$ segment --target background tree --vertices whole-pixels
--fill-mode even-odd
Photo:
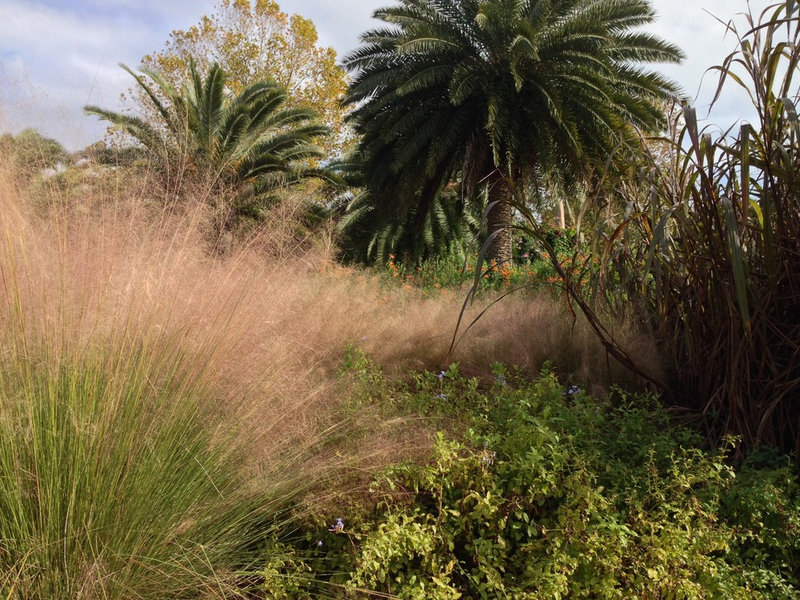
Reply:
[[[34,129],[28,128],[16,135],[4,134],[0,137],[0,155],[11,162],[15,167],[30,176],[37,173],[43,169],[56,168],[58,164],[66,164],[69,160],[68,155],[63,146],[56,140],[43,136]]]
[[[320,171],[309,167],[309,159],[320,158],[325,154],[313,141],[326,134],[327,128],[316,120],[316,113],[308,108],[286,106],[288,96],[285,90],[273,81],[256,82],[236,94],[228,92],[226,75],[219,65],[213,63],[204,79],[194,64],[190,62],[190,76],[181,88],[177,88],[158,73],[146,70],[140,75],[123,66],[135,79],[161,119],[155,124],[141,118],[113,112],[89,105],[84,110],[111,122],[114,126],[137,139],[148,151],[170,190],[176,194],[185,181],[198,181],[214,192],[206,195],[214,201],[227,196],[223,192],[233,190],[236,194],[232,202],[222,208],[221,228],[230,228],[236,218],[246,215],[256,217],[273,198],[277,189],[320,175]]]
[[[361,137],[359,149],[363,155],[366,186],[382,204],[383,218],[403,220],[414,207],[418,229],[443,188],[460,174],[466,195],[474,195],[484,184],[488,189],[488,228],[494,240],[488,256],[500,261],[511,261],[511,210],[509,182],[515,187],[527,180],[554,174],[565,180],[581,176],[585,160],[605,154],[632,133],[632,126],[651,131],[664,121],[657,103],[677,90],[669,80],[640,66],[643,62],[678,62],[683,56],[678,48],[637,29],[652,22],[656,15],[647,0],[400,0],[398,5],[376,11],[374,16],[389,26],[364,33],[362,46],[345,58],[345,66],[355,74],[346,99],[353,108],[352,123]]]
[[[83,159],[97,165],[105,165],[121,167],[133,167],[140,163],[145,163],[147,160],[147,150],[134,141],[126,144],[111,144],[105,140],[100,140],[89,145],[76,153],[75,155],[77,159]]]
[[[199,23],[186,30],[175,30],[161,51],[146,55],[142,60],[142,68],[161,73],[165,80],[177,88],[190,73],[190,60],[195,60],[200,71],[207,71],[212,63],[217,63],[227,75],[227,85],[235,94],[257,81],[272,79],[288,91],[287,106],[313,108],[333,133],[324,141],[325,149],[334,152],[340,151],[347,139],[343,124],[344,110],[339,103],[346,88],[345,74],[336,64],[336,54],[332,47],[318,47],[318,34],[312,21],[296,14],[290,16],[283,12],[275,0],[219,0],[212,15],[203,17]],[[149,100],[139,95],[145,106],[149,106]]]

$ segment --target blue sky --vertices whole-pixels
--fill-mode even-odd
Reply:
[[[121,108],[119,96],[130,87],[131,77],[117,66],[121,62],[135,67],[143,55],[161,49],[173,29],[185,29],[213,10],[214,0],[0,0],[0,131],[17,132],[26,127],[34,127],[44,134],[57,139],[71,149],[80,148],[102,137],[106,125],[82,113],[84,104],[94,104],[117,110]],[[696,97],[704,69],[718,62],[734,48],[734,40],[707,11],[725,20],[746,9],[747,0],[652,0],[660,19],[648,30],[680,45],[688,55],[687,63],[660,69],[681,83],[689,97]],[[371,14],[376,8],[390,4],[392,0],[279,0],[282,9],[289,13],[298,13],[313,20],[319,32],[321,44],[333,46],[341,55],[357,47],[359,34],[372,25]],[[724,127],[749,114],[742,94],[727,94],[709,119]],[[697,103],[702,115],[713,91],[713,78],[708,75]],[[770,4],[770,0],[751,0],[752,9],[758,10]]]

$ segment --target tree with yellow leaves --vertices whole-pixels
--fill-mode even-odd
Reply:
[[[318,35],[313,21],[296,14],[283,13],[275,0],[218,0],[212,15],[202,17],[200,22],[186,30],[175,30],[161,51],[146,55],[142,60],[142,68],[160,73],[165,80],[178,87],[189,76],[191,59],[195,60],[198,71],[205,72],[215,62],[227,74],[227,85],[234,94],[259,81],[271,79],[288,91],[288,106],[313,109],[333,133],[322,143],[329,153],[338,153],[346,142],[347,137],[343,123],[344,112],[340,104],[346,85],[346,75],[336,64],[336,51],[332,48],[318,46]]]

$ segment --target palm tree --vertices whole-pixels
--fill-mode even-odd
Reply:
[[[278,189],[325,173],[313,167],[313,161],[322,158],[323,152],[313,140],[328,133],[328,129],[319,123],[315,111],[305,108],[286,108],[287,92],[272,81],[261,81],[249,86],[236,96],[227,93],[225,72],[214,63],[204,80],[192,62],[188,79],[179,90],[156,72],[147,70],[141,75],[122,65],[135,79],[153,105],[160,121],[152,123],[135,116],[117,113],[92,106],[85,107],[86,113],[98,115],[140,142],[149,153],[171,189],[176,192],[188,174],[192,179],[207,183],[218,189],[231,188],[239,192],[228,219],[242,215],[257,216]]]
[[[511,260],[512,188],[546,174],[568,181],[581,178],[582,161],[605,154],[629,135],[634,127],[650,131],[664,121],[658,103],[677,89],[668,79],[640,67],[641,63],[681,61],[682,53],[677,47],[637,29],[654,21],[654,12],[647,0],[399,0],[398,5],[376,11],[374,16],[388,25],[363,34],[363,45],[345,58],[345,67],[354,74],[346,100],[354,109],[349,118],[361,137],[359,150],[364,157],[365,185],[379,202],[385,219],[401,220],[413,210],[417,226],[421,226],[443,187],[459,176],[466,195],[473,195],[483,186],[488,187],[488,227],[492,242],[488,256],[500,262]]]
[[[417,216],[417,207],[413,207],[399,219],[382,220],[379,200],[367,190],[362,189],[348,199],[344,215],[339,219],[338,226],[341,234],[340,245],[343,260],[353,260],[366,263],[387,261],[392,254],[405,264],[420,263],[435,256],[440,256],[457,248],[464,249],[474,246],[478,237],[482,209],[474,203],[465,203],[455,189],[450,189],[436,196],[429,210],[421,216]]]
[[[382,210],[384,203],[365,186],[362,156],[354,153],[346,159],[337,161],[332,165],[343,185],[335,201],[334,213],[338,213],[339,245],[342,258],[347,261],[355,261],[367,263],[388,261],[391,254],[406,264],[417,263],[449,252],[457,248],[462,249],[474,246],[478,239],[482,209],[480,204],[462,196],[455,185],[448,186],[435,197],[430,207],[424,214],[418,215],[416,205],[394,219],[386,219]]]

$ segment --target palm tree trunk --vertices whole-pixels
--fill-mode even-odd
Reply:
[[[513,215],[513,208],[510,202],[510,191],[500,172],[496,171],[489,179],[488,198],[488,204],[496,202],[489,211],[487,218],[488,235],[498,232],[487,250],[486,261],[494,260],[499,265],[512,265],[512,246],[513,232],[511,228]]]

